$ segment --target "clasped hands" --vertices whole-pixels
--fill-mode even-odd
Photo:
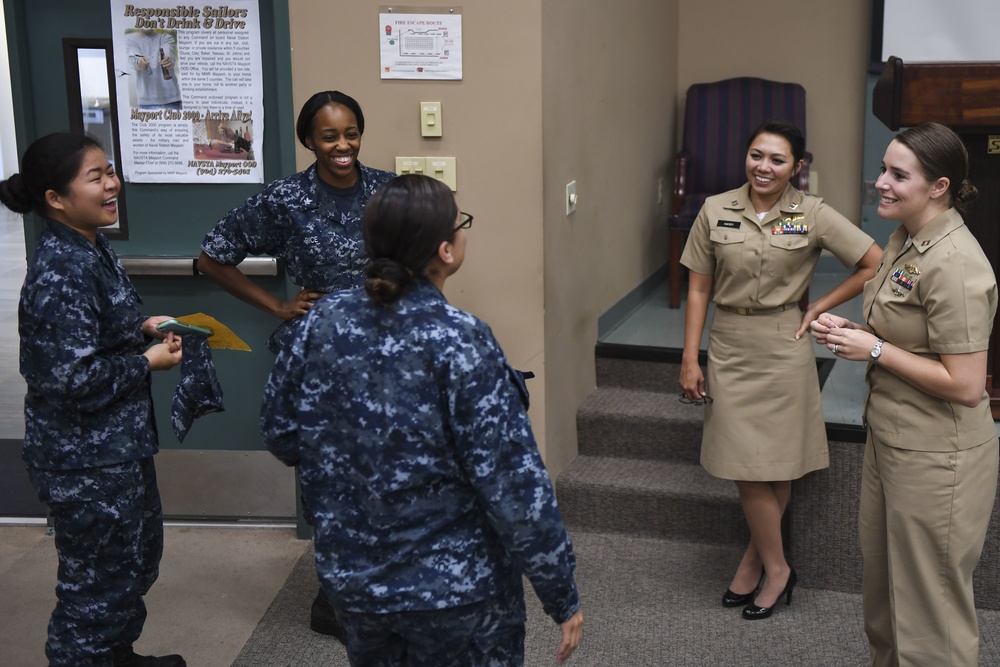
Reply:
[[[814,320],[809,325],[811,335],[817,344],[824,345],[839,358],[855,361],[871,361],[871,351],[878,339],[873,334],[844,318],[830,313],[822,313]]]

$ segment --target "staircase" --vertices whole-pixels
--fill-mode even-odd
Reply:
[[[569,532],[613,533],[669,540],[732,545],[734,568],[749,538],[735,483],[710,476],[699,464],[703,408],[679,403],[679,366],[675,354],[655,354],[656,361],[600,356],[596,357],[597,388],[577,410],[578,457],[558,478],[558,502]],[[857,513],[865,435],[860,429],[828,427],[831,467],[793,482],[791,501],[785,519],[786,549],[804,587],[861,593],[861,557],[857,534]],[[977,607],[1000,611],[1000,497],[994,508],[983,556],[975,574]]]
[[[597,362],[598,389],[578,408],[577,421],[579,456],[559,478],[559,503],[568,527],[588,532],[611,532],[666,539],[745,546],[749,536],[734,483],[712,477],[699,464],[703,408],[678,402],[679,364],[648,362],[598,357]]]

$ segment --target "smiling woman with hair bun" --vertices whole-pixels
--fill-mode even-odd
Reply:
[[[146,611],[143,598],[157,578],[163,546],[162,512],[153,458],[159,449],[150,391],[151,371],[170,369],[182,360],[180,338],[155,330],[169,316],[145,317],[140,312],[141,301],[101,229],[117,222],[120,180],[97,142],[81,135],[58,133],[40,138],[30,145],[21,160],[21,171],[0,184],[0,202],[17,213],[32,211],[47,222],[29,265],[19,302],[20,370],[26,382],[24,458],[32,485],[51,513],[59,564],[55,607],[50,621],[45,651],[51,667],[90,665],[184,667],[185,661],[178,655],[159,657],[137,656],[132,649],[144,626]]]

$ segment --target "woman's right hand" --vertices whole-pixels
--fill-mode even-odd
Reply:
[[[149,347],[142,355],[148,359],[151,371],[162,370],[167,370],[174,367],[181,361],[182,357],[181,338],[172,332],[169,332],[163,342],[155,344]]]
[[[706,393],[705,384],[705,378],[699,363],[697,361],[691,362],[684,360],[681,365],[680,380],[680,384],[685,396],[691,400],[699,400],[705,397]]]
[[[815,340],[816,344],[827,345],[827,334],[834,329],[853,328],[850,321],[844,318],[825,311],[809,324],[810,334]]]

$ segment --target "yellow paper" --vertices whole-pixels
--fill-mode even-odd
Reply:
[[[214,318],[203,313],[197,313],[175,318],[180,322],[203,327],[209,329],[214,333],[206,339],[211,349],[225,349],[241,351],[251,351],[250,346],[226,326]]]

